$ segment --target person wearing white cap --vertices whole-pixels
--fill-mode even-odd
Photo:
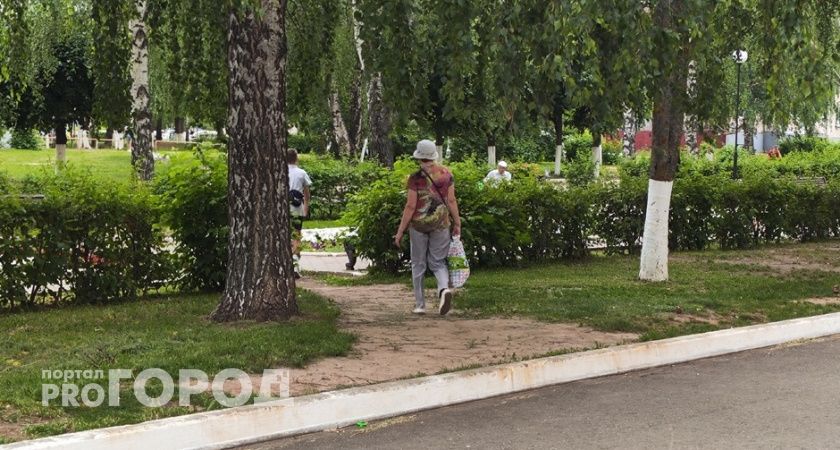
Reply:
[[[460,236],[461,224],[457,201],[455,195],[454,178],[447,168],[436,163],[437,151],[435,143],[429,140],[423,140],[418,143],[413,156],[419,163],[419,170],[410,176],[407,183],[407,199],[400,224],[394,237],[394,242],[397,247],[401,246],[405,231],[409,230],[411,256],[412,280],[415,299],[414,314],[425,314],[425,302],[423,288],[425,273],[428,268],[436,277],[439,301],[438,310],[441,315],[447,314],[451,307],[453,294],[449,287],[449,273],[446,260],[448,254],[451,236]]]
[[[489,172],[484,179],[484,182],[491,184],[497,184],[503,181],[510,181],[512,178],[512,174],[507,170],[508,164],[504,161],[499,161],[497,168]]]

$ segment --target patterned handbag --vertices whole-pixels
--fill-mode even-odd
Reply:
[[[469,264],[463,244],[459,236],[453,236],[450,245],[448,253],[447,262],[450,279],[450,287],[455,288],[463,287],[470,275],[470,271]]]

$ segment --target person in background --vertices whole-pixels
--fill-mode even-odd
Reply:
[[[313,184],[307,173],[302,169],[298,167],[298,152],[294,149],[288,149],[287,158],[289,175],[290,203],[290,216],[292,228],[292,234],[291,241],[294,266],[295,278],[300,278],[300,266],[301,242],[303,223],[304,219],[309,216],[310,202],[310,188]]]
[[[439,301],[438,310],[441,315],[447,314],[451,308],[453,294],[449,287],[449,273],[446,260],[452,235],[459,236],[461,231],[461,222],[455,192],[454,179],[450,171],[445,167],[436,163],[438,156],[435,143],[429,140],[423,140],[418,143],[413,156],[419,163],[419,170],[410,176],[407,183],[407,199],[400,224],[394,237],[394,242],[397,247],[401,246],[403,235],[408,229],[410,240],[412,279],[415,301],[415,307],[412,312],[418,314],[425,314],[425,304],[423,284],[426,270],[431,270],[436,278]]]
[[[512,178],[512,174],[507,170],[508,164],[504,161],[499,161],[496,169],[489,172],[484,179],[484,182],[495,185],[503,181],[510,181]]]

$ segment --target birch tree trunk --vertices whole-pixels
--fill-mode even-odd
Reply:
[[[351,154],[355,157],[360,152],[362,141],[363,121],[364,117],[363,110],[362,86],[365,72],[365,64],[362,51],[362,46],[363,42],[360,36],[360,23],[357,19],[356,10],[356,0],[351,0],[351,17],[353,28],[354,47],[356,52],[356,69],[351,90],[350,120],[347,128]]]
[[[342,115],[339,100],[338,92],[332,92],[329,97],[329,103],[332,119],[333,139],[338,147],[336,151],[338,155],[351,155],[350,140],[349,134]]]
[[[371,136],[370,143],[370,147],[380,163],[386,167],[393,168],[394,162],[394,157],[393,146],[390,138],[391,124],[391,114],[389,109],[384,102],[383,97],[382,74],[377,72],[372,76],[368,95],[369,107],[368,106]]]
[[[682,52],[665,72],[654,96],[652,143],[647,206],[644,229],[640,267],[640,279],[648,281],[664,281],[668,279],[668,242],[670,201],[674,177],[680,160],[679,147],[684,121],[684,109],[683,100],[685,96],[688,65],[686,56],[688,44],[684,44]],[[654,23],[664,29],[673,28],[675,20],[682,13],[684,0],[662,0],[656,7],[654,13]]]
[[[286,8],[286,0],[261,0],[257,14],[252,7],[244,11],[233,9],[229,12],[228,48],[229,87],[228,140],[228,192],[229,236],[226,286],[220,303],[211,316],[214,321],[250,320],[265,321],[286,319],[297,312],[290,237],[289,180],[288,176],[285,107],[285,76],[287,52],[284,15]]]
[[[132,87],[131,92],[133,100],[132,112],[134,132],[132,144],[131,160],[139,179],[147,181],[153,177],[154,171],[154,162],[152,150],[152,120],[149,106],[150,102],[148,61],[148,44],[146,28],[147,10],[147,0],[135,0],[135,4],[137,15],[130,23],[130,29],[133,37],[132,44]]]
[[[637,121],[633,111],[627,110],[624,114],[624,120],[622,129],[623,133],[622,141],[623,147],[623,154],[628,157],[635,155],[635,139],[638,128]]]

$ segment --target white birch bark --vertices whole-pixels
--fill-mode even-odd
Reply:
[[[496,147],[494,146],[488,146],[487,149],[488,160],[488,164],[491,168],[496,166]]]

